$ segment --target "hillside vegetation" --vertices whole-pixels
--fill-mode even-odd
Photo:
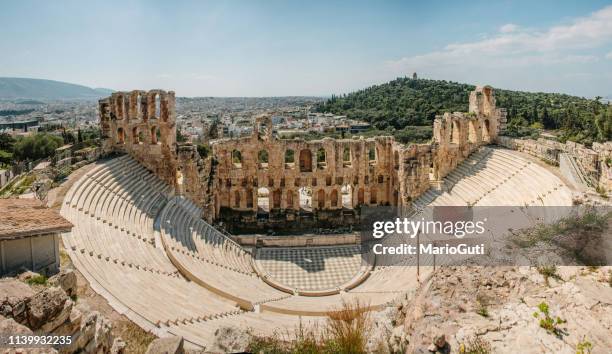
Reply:
[[[342,96],[334,96],[315,107],[315,111],[346,115],[351,118],[360,119],[370,122],[377,130],[385,131],[397,137],[404,142],[423,140],[422,129],[416,138],[413,133],[415,126],[431,126],[436,114],[447,112],[466,112],[468,108],[469,93],[476,87],[472,85],[438,80],[399,78],[390,82],[374,86]],[[541,129],[558,130],[561,140],[570,140],[590,144],[594,141],[606,141],[612,139],[612,107],[597,100],[589,99],[564,94],[550,93],[535,93],[496,89],[497,106],[508,109],[508,135],[517,136],[536,135]]]

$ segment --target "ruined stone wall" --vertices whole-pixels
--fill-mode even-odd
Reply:
[[[175,104],[175,93],[158,90],[118,92],[98,103],[105,150],[128,153],[163,180],[174,187],[177,194],[185,195],[202,208],[207,221],[224,220],[234,223],[261,223],[261,215],[265,214],[264,226],[276,223],[284,225],[314,222],[335,226],[356,223],[359,219],[353,211],[361,206],[386,205],[409,208],[413,200],[432,187],[441,187],[442,179],[475,150],[481,146],[495,141],[505,122],[505,111],[496,107],[492,88],[484,85],[470,94],[469,113],[447,113],[435,118],[433,142],[429,144],[402,145],[390,137],[339,139],[326,138],[314,141],[278,139],[274,134],[271,119],[267,116],[258,117],[251,136],[239,138],[212,141],[212,158],[201,159],[194,145],[176,145]],[[300,189],[305,190],[309,200],[307,208],[300,207]],[[343,189],[347,195],[343,201]],[[263,205],[257,206],[263,197]]]
[[[565,143],[540,138],[536,140],[532,139],[520,139],[502,136],[497,139],[499,144],[508,148],[527,153],[552,164],[559,165],[559,153],[566,153],[572,156],[579,165],[580,171],[596,186],[612,191],[612,142],[598,143],[594,143],[591,149],[581,144],[569,141]]]

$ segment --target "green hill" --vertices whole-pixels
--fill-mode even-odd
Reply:
[[[425,140],[422,133],[424,128],[414,129],[418,126],[430,126],[436,114],[458,111],[463,112],[468,110],[469,93],[476,87],[472,85],[438,80],[399,78],[387,83],[373,86],[342,96],[334,96],[315,107],[316,111],[346,115],[351,118],[360,119],[370,122],[376,129],[389,132],[404,142]],[[540,129],[557,130],[562,140],[578,141],[589,144],[594,141],[612,140],[612,110],[610,106],[599,101],[559,93],[536,93],[495,89],[498,107],[505,107],[508,111],[508,135],[518,136],[535,135]]]
[[[45,101],[52,100],[95,100],[109,95],[113,91],[109,89],[94,89],[89,87],[63,82],[50,80],[23,78],[16,78],[0,77],[0,99],[9,100],[41,100]]]

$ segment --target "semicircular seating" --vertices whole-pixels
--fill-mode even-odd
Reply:
[[[192,345],[207,348],[219,325],[232,324],[251,328],[257,333],[271,335],[278,329],[285,330],[298,327],[300,322],[316,323],[322,320],[322,316],[341,305],[343,301],[358,300],[374,309],[381,308],[407,291],[418,287],[417,270],[411,257],[398,256],[390,263],[396,266],[362,266],[359,246],[311,247],[307,249],[245,249],[201,219],[202,211],[187,199],[173,195],[172,189],[130,157],[123,156],[98,163],[75,183],[65,196],[61,214],[75,225],[72,232],[64,235],[63,241],[72,260],[97,292],[106,298],[111,306],[144,328],[161,336],[181,335]],[[469,205],[488,206],[505,205],[517,207],[571,205],[571,192],[560,179],[541,165],[517,152],[486,147],[473,154],[444,179],[449,191],[441,192],[429,190],[413,202],[417,211],[436,205]],[[388,244],[396,244],[401,241],[401,235],[391,235],[383,241]],[[421,279],[431,273],[431,269],[421,268]]]

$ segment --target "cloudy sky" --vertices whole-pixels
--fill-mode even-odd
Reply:
[[[450,80],[513,89],[567,93],[585,96],[612,96],[612,1],[563,1],[559,0],[499,1],[492,0],[450,1],[193,1],[37,1],[23,0],[0,3],[0,76],[45,78],[119,90],[162,88],[175,90],[179,96],[248,96],[325,95],[348,92],[415,72],[421,77]]]

